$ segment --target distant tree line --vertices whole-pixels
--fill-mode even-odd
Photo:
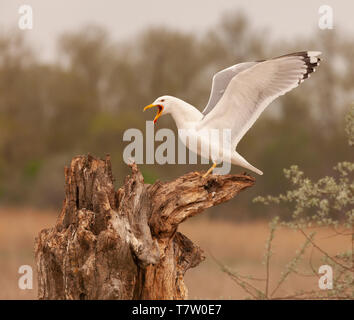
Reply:
[[[64,34],[58,39],[57,61],[45,64],[21,33],[3,31],[0,35],[0,201],[4,204],[28,204],[40,206],[60,206],[63,198],[63,167],[73,156],[90,152],[97,156],[111,155],[118,187],[130,169],[123,163],[122,154],[125,144],[121,139],[125,130],[132,127],[144,130],[146,120],[151,120],[150,114],[142,114],[142,108],[160,95],[167,94],[179,97],[202,109],[208,100],[213,73],[233,64],[276,56],[294,51],[319,50],[323,52],[323,62],[310,80],[272,104],[240,143],[238,151],[265,173],[262,177],[258,177],[256,186],[236,199],[238,211],[234,208],[233,201],[211,211],[211,217],[229,217],[240,219],[265,215],[262,206],[253,204],[251,199],[260,194],[274,194],[282,192],[287,186],[282,179],[282,169],[296,163],[313,178],[325,175],[336,163],[353,157],[346,141],[344,127],[344,117],[353,99],[354,70],[351,65],[354,49],[352,37],[336,30],[315,32],[310,38],[293,41],[271,41],[261,33],[241,14],[230,13],[223,17],[219,24],[204,34],[187,33],[166,28],[151,28],[137,35],[129,41],[117,43],[110,38],[109,32],[98,26],[86,26],[79,31]],[[191,170],[207,169],[207,165],[141,165],[147,183],[157,179],[166,180]],[[160,120],[156,128],[168,127],[177,130],[171,118],[165,117]],[[243,168],[233,167],[233,172],[243,172]]]

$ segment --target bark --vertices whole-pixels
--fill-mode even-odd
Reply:
[[[170,182],[157,182],[152,185],[145,184],[142,175],[135,164],[131,165],[132,174],[125,179],[123,186],[115,191],[109,156],[104,160],[89,156],[73,157],[70,167],[65,169],[65,198],[62,210],[53,228],[42,230],[36,239],[35,252],[38,275],[38,295],[40,299],[186,299],[187,291],[183,278],[186,271],[190,268],[195,267],[205,258],[202,249],[177,230],[180,223],[210,207],[229,200],[241,191],[255,183],[255,179],[246,175],[211,175],[206,178],[195,172],[186,174]]]

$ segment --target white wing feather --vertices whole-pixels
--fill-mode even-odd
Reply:
[[[236,147],[238,143],[268,105],[278,97],[282,95],[296,87],[313,72],[315,67],[319,64],[319,58],[320,52],[310,51],[292,54],[260,62],[239,73],[231,79],[223,95],[215,106],[200,122],[198,129],[208,128],[223,129],[227,128],[231,130],[232,147]]]
[[[245,63],[240,63],[227,68],[222,70],[218,72],[213,76],[212,85],[210,96],[207,104],[205,108],[202,113],[205,115],[209,113],[216,105],[223,95],[228,85],[232,78],[245,69],[249,68],[258,63],[259,62],[243,62]]]

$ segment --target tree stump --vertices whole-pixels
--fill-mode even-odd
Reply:
[[[97,159],[89,155],[74,157],[69,168],[65,167],[65,198],[62,209],[54,228],[42,230],[36,239],[35,253],[38,275],[38,299],[186,299],[187,291],[183,277],[187,270],[198,265],[205,258],[201,249],[185,236],[177,231],[179,224],[207,208],[229,200],[241,191],[255,183],[255,179],[246,175],[211,175],[206,178],[195,172],[186,174],[170,182],[157,182],[152,185],[145,184],[142,175],[135,164],[131,164],[132,174],[126,178],[123,186],[116,191],[114,187],[109,155],[105,160]]]

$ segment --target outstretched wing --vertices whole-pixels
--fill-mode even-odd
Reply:
[[[211,91],[208,103],[202,113],[204,116],[210,112],[215,106],[221,98],[225,91],[228,85],[232,78],[242,71],[243,71],[259,62],[244,62],[227,68],[218,72],[213,76],[212,85]]]
[[[232,78],[227,86],[225,91],[213,109],[209,111],[199,124],[199,128],[231,129],[231,142],[233,147],[236,147],[238,143],[268,105],[278,97],[298,86],[303,80],[309,77],[311,73],[315,71],[315,67],[319,65],[319,56],[322,52],[306,51],[286,55],[257,63],[250,67],[245,69]],[[215,87],[220,87],[216,82]]]

